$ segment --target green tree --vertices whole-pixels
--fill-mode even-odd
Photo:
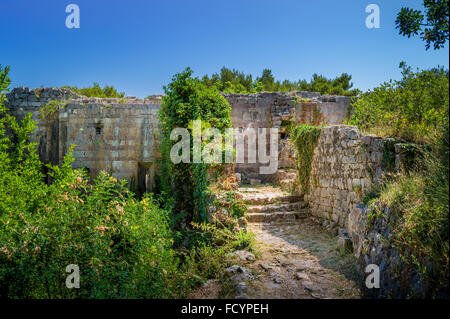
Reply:
[[[215,85],[220,92],[232,93],[251,93],[253,80],[252,79],[252,75],[246,75],[242,72],[235,69],[231,69],[223,67],[218,75],[218,73],[213,74],[210,79],[206,74],[202,79],[203,83],[209,86]]]
[[[318,92],[322,94],[337,95],[352,96],[356,96],[361,92],[357,89],[350,89],[353,87],[353,83],[351,82],[352,76],[346,73],[344,73],[339,76],[333,79],[329,79],[322,75],[317,74],[313,74],[312,80],[309,83],[305,80],[299,81],[298,89],[304,91],[309,91]]]
[[[210,164],[198,163],[183,163],[173,164],[170,158],[170,150],[175,142],[170,140],[170,134],[174,128],[188,128],[193,142],[192,122],[200,119],[205,127],[213,127],[223,131],[226,127],[231,127],[231,121],[230,117],[231,109],[229,103],[220,93],[215,85],[209,86],[197,78],[192,77],[193,70],[186,68],[183,72],[176,74],[169,85],[164,87],[165,94],[159,113],[159,120],[162,133],[161,153],[162,157],[161,166],[161,175],[164,176],[162,188],[165,193],[171,195],[174,200],[173,215],[175,226],[180,227],[194,221],[206,221],[206,191],[209,181],[207,174],[207,170]],[[191,156],[193,146],[191,142]]]
[[[264,89],[264,91],[274,91],[276,87],[275,82],[275,80],[271,70],[269,69],[265,69],[262,71],[262,75],[255,80],[263,85]]]
[[[112,86],[106,85],[102,88],[99,83],[95,82],[94,82],[92,86],[92,87],[83,88],[79,88],[75,86],[65,86],[62,88],[67,88],[72,90],[74,92],[88,97],[111,98],[122,98],[125,96],[125,92],[118,92],[117,89]]]
[[[202,77],[202,82],[209,87],[216,86],[219,91],[227,93],[238,93],[273,92],[277,91],[288,92],[299,90],[304,91],[314,91],[323,94],[335,95],[356,96],[361,92],[357,89],[352,89],[353,85],[351,81],[352,76],[344,72],[339,76],[333,79],[329,79],[321,75],[314,74],[311,81],[303,80],[295,81],[285,80],[281,81],[275,79],[270,69],[264,69],[260,77],[253,79],[251,74],[246,74],[235,69],[231,69],[223,67],[219,73],[214,73],[211,78],[207,75]]]
[[[409,38],[413,35],[420,35],[420,36],[426,44],[427,51],[433,43],[434,50],[443,48],[449,39],[449,4],[448,0],[424,0],[423,5],[425,9],[424,11],[404,7],[398,14],[395,22],[400,34]]]

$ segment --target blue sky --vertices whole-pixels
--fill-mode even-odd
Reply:
[[[426,50],[423,42],[417,38],[406,38],[399,36],[394,23],[396,15],[402,6],[420,8],[422,1],[404,0],[345,0],[341,1],[323,0],[308,1],[296,0],[128,0],[42,0],[38,1],[2,0],[0,4],[0,64],[11,66],[12,86],[44,87],[69,85],[88,86],[95,82],[112,85],[132,96],[141,96],[163,93],[162,86],[168,83],[174,74],[190,66],[198,76],[218,72],[222,66],[238,69],[255,76],[260,74],[263,68],[270,68],[277,79],[310,79],[315,72],[332,78],[344,72],[351,74],[355,86],[363,90],[370,89],[391,78],[398,79],[400,75],[398,67],[400,61],[405,61],[411,66],[425,68],[441,65],[448,68],[449,53],[448,46],[438,51]],[[365,25],[366,14],[365,7],[371,3],[379,4],[381,17],[381,29],[368,29]],[[65,7],[72,2],[80,7],[81,29],[68,29],[65,25],[66,16]]]

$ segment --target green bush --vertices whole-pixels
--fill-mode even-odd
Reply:
[[[391,81],[383,84],[372,91],[362,94],[352,105],[354,111],[348,124],[356,125],[364,131],[382,136],[402,138],[406,140],[421,143],[433,140],[448,115],[449,95],[449,72],[441,68],[414,72],[402,62],[401,66],[403,78],[398,81]]]
[[[226,190],[225,195],[223,200],[218,202],[217,205],[219,205],[222,207],[226,207],[229,214],[234,218],[239,218],[244,216],[248,209],[248,208],[244,201],[242,200],[238,200],[236,197],[236,192],[234,191],[227,191]]]
[[[43,183],[36,156],[29,153],[13,162],[8,161],[0,167],[0,265],[0,295],[4,297],[35,298],[82,298],[167,297],[174,296],[170,289],[169,276],[177,271],[177,264],[171,248],[172,243],[166,211],[160,209],[154,199],[146,197],[140,202],[133,199],[131,192],[125,187],[126,181],[119,182],[102,171],[92,186],[88,184],[85,172],[70,169],[71,155],[66,156],[64,164],[60,167],[50,166],[53,183],[49,185]],[[81,289],[67,289],[65,285],[65,266],[75,264],[80,267]]]

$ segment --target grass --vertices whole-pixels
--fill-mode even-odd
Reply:
[[[392,229],[393,237],[391,244],[398,249],[403,260],[410,269],[423,277],[430,284],[431,290],[428,295],[432,296],[448,286],[449,264],[449,251],[448,186],[448,166],[444,167],[437,162],[433,160],[427,164],[428,170],[403,174],[392,180],[386,182],[379,190],[379,197],[371,200],[372,203],[376,203],[379,208],[369,217],[374,220],[384,215],[384,207],[389,207],[390,213],[388,220],[389,225]]]

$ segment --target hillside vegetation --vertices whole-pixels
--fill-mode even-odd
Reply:
[[[118,180],[103,171],[91,182],[85,170],[72,168],[72,147],[61,165],[44,164],[39,159],[35,144],[28,141],[35,126],[29,113],[20,123],[5,111],[4,100],[10,81],[8,77],[9,67],[0,67],[0,278],[0,298],[174,298],[185,297],[190,290],[213,278],[222,280],[225,267],[229,266],[228,252],[238,249],[252,249],[252,236],[234,227],[235,220],[231,215],[229,224],[213,223],[207,225],[200,220],[195,224],[188,222],[182,230],[174,224],[173,217],[180,214],[164,194],[160,196],[146,194],[141,199],[126,187],[127,181]],[[80,289],[70,289],[66,288],[66,268],[70,265],[77,265],[80,270]],[[48,171],[51,183],[45,183],[43,171]]]
[[[386,177],[380,185],[374,185],[372,192],[366,195],[366,202],[377,207],[389,206],[392,216],[390,225],[394,236],[390,242],[400,250],[403,259],[413,271],[419,273],[429,285],[428,296],[433,297],[437,293],[448,288],[449,263],[449,71],[439,68],[413,72],[411,68],[402,63],[403,76],[401,80],[384,83],[370,92],[365,93],[353,104],[354,112],[349,123],[356,125],[363,131],[409,143],[411,165],[401,172]]]

